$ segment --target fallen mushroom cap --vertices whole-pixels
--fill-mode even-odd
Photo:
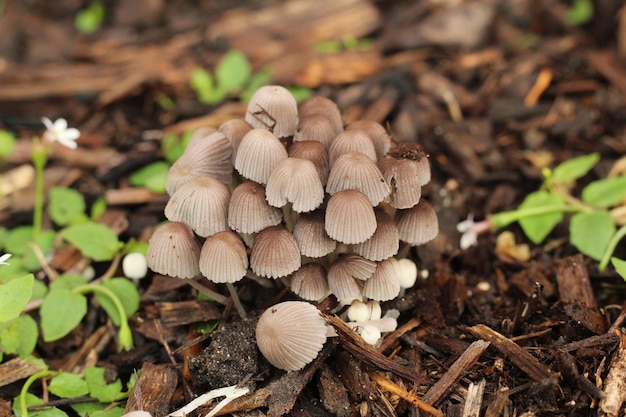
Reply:
[[[238,149],[235,160],[235,168],[243,177],[262,184],[266,184],[272,172],[278,163],[289,156],[284,146],[277,137],[267,130],[261,129],[251,129],[243,138]]]
[[[248,259],[245,246],[237,234],[231,231],[222,231],[207,238],[202,247],[200,255],[199,266],[201,274],[211,281],[217,283],[232,283],[238,281],[243,278],[246,274],[248,266]]]
[[[312,211],[322,203],[324,198],[324,190],[315,165],[310,160],[288,157],[278,163],[272,172],[268,180],[266,188],[266,198],[269,204],[275,207],[282,207],[288,203],[292,203],[292,209],[299,213]]]
[[[298,122],[298,108],[296,100],[290,92],[284,87],[277,85],[270,85],[259,88],[250,99],[245,117],[245,121],[254,128],[260,128],[269,130],[279,138],[284,138],[293,136]]]
[[[326,341],[326,324],[316,307],[306,302],[296,301],[287,301],[275,305],[267,309],[260,317],[256,327],[256,338],[259,349],[265,358],[275,367],[288,371],[292,371],[302,369],[316,357]]]
[[[149,268],[155,272],[173,277],[184,278],[193,278],[199,274],[199,264],[200,248],[196,238],[191,228],[185,224],[180,222],[168,222],[157,228],[150,239],[147,252],[147,260]]]
[[[271,278],[279,278],[290,274],[300,268],[301,264],[301,258],[297,242],[291,233],[282,227],[278,226],[273,226],[263,230],[256,236],[251,250],[250,259],[250,265],[253,272],[260,276]]]

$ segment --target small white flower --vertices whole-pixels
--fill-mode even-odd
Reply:
[[[460,241],[460,247],[463,251],[476,244],[478,236],[479,235],[490,231],[492,227],[492,222],[488,219],[477,222],[474,222],[473,214],[469,214],[467,219],[457,224],[457,229],[462,235]]]
[[[0,256],[0,265],[10,265],[8,264],[10,263],[6,262],[10,257],[11,259],[12,254],[8,253],[4,254],[5,255]]]
[[[80,134],[79,130],[75,128],[69,128],[66,119],[60,118],[52,122],[48,117],[42,118],[42,122],[46,127],[45,137],[52,142],[57,141],[62,145],[75,150],[77,146],[76,140],[79,138]]]

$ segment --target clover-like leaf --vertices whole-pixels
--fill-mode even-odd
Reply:
[[[552,179],[558,183],[567,183],[575,180],[587,174],[600,159],[600,155],[597,153],[590,154],[578,157],[572,158],[560,164],[553,169]]]
[[[85,380],[76,374],[66,372],[62,372],[52,378],[48,387],[51,393],[63,398],[71,398],[86,395],[89,393],[89,389]]]
[[[578,213],[572,216],[570,223],[570,241],[579,251],[595,260],[601,260],[610,241],[616,230],[615,224],[610,214],[605,211],[595,211],[591,213]]]
[[[82,320],[87,311],[87,300],[82,294],[74,294],[66,289],[56,289],[49,292],[45,298],[40,309],[41,323],[43,338],[46,342],[57,340],[71,332]]]
[[[563,220],[563,212],[553,212],[524,217],[518,221],[527,237],[535,244],[541,243],[550,233],[557,224]],[[518,210],[537,208],[548,206],[559,205],[563,203],[563,199],[559,195],[543,190],[539,190],[528,195],[520,205]]]
[[[31,273],[20,278],[16,278],[5,284],[0,284],[0,322],[5,322],[13,319],[19,316],[22,311],[31,297],[33,288],[34,277]]]
[[[126,317],[130,317],[138,310],[140,297],[136,287],[132,282],[124,278],[112,278],[107,280],[102,281],[101,285],[112,291],[118,298],[123,306]],[[114,324],[118,326],[121,324],[119,313],[113,302],[105,295],[99,292],[95,292],[95,297],[103,308],[111,318]]]
[[[169,171],[169,164],[163,161],[158,161],[147,165],[131,174],[129,178],[130,184],[134,186],[141,186],[146,188],[155,193],[162,194],[166,192],[166,188],[165,187],[167,175]]]
[[[626,196],[626,176],[620,176],[616,177],[602,179],[592,182],[585,187],[582,192],[582,197],[583,201],[594,206],[609,207],[620,203]]]
[[[123,245],[113,231],[104,225],[91,222],[87,222],[70,226],[60,232],[61,236],[79,249],[84,256],[90,258],[95,261],[103,261],[112,259]]]
[[[218,63],[215,70],[215,76],[218,88],[230,92],[236,91],[244,87],[249,80],[252,73],[252,69],[248,58],[241,52],[237,50],[230,50],[224,54]]]
[[[85,200],[82,194],[73,189],[62,187],[54,187],[50,189],[49,196],[48,212],[53,222],[60,226],[65,226],[69,224],[80,215],[84,213],[86,207]]]

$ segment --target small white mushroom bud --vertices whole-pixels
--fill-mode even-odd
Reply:
[[[131,252],[125,256],[122,262],[122,269],[124,274],[127,278],[134,279],[141,279],[145,277],[147,273],[148,268],[147,264],[147,260],[144,254],[139,252]]]
[[[405,258],[399,259],[396,265],[397,270],[401,288],[410,288],[414,286],[418,273],[417,266],[412,260]]]

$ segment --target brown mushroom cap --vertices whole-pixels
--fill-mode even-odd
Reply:
[[[288,157],[278,163],[272,172],[268,180],[266,188],[266,198],[269,204],[275,207],[283,207],[288,203],[292,203],[292,209],[299,213],[312,211],[322,203],[324,198],[324,190],[315,165],[310,160]]]
[[[326,269],[320,263],[308,263],[303,266],[293,274],[290,287],[293,292],[301,298],[310,301],[316,301],[320,300],[325,296],[328,289],[328,285],[326,279]]]
[[[380,262],[379,262],[374,273],[365,283],[363,287],[362,294],[367,298],[379,301],[386,301],[397,297],[400,291],[400,282],[397,273],[396,262],[398,261],[394,258],[389,258]]]
[[[165,208],[165,216],[171,221],[183,222],[188,225],[200,236],[206,237],[220,231],[228,229],[227,219],[230,194],[228,187],[218,180],[211,177],[199,177],[183,185],[172,195]]]
[[[300,106],[299,113],[301,119],[313,114],[321,115],[330,120],[334,131],[335,135],[342,131],[343,131],[343,123],[340,110],[336,104],[331,100],[325,97],[319,96],[314,96],[304,101]]]
[[[327,149],[329,148],[332,141],[338,133],[333,126],[331,121],[326,117],[320,114],[312,114],[301,118],[297,127],[293,140],[294,142],[309,141],[315,141],[320,143]]]
[[[284,146],[277,137],[267,130],[254,128],[250,130],[243,138],[238,149],[234,164],[235,168],[243,177],[262,184],[266,184],[272,172],[278,163],[289,156]]]
[[[298,121],[298,107],[295,99],[291,93],[284,87],[276,85],[269,85],[259,88],[253,95],[248,104],[245,120],[248,124],[254,128],[266,129],[272,132],[277,138],[284,138],[293,136],[295,132]]]
[[[412,161],[416,168],[416,174],[419,180],[420,185],[422,186],[428,183],[431,178],[431,174],[430,165],[428,160],[428,156],[420,145],[415,143],[401,143],[390,150],[389,155],[397,159],[403,159]]]
[[[388,183],[391,184],[391,191],[387,200],[392,207],[400,209],[407,209],[412,207],[420,202],[421,194],[421,189],[418,166],[413,161],[406,159],[397,159],[388,155],[381,158],[378,162],[378,166],[382,174]]]
[[[366,259],[356,254],[347,254],[334,261],[329,268],[327,278],[330,291],[338,298],[342,299],[359,298],[361,294],[361,289],[362,281],[369,280],[376,269],[376,263]]]
[[[264,187],[256,182],[246,181],[239,185],[233,191],[228,209],[228,223],[231,228],[237,232],[249,234],[258,232],[268,227],[280,224],[282,220],[282,214],[279,208],[270,206],[267,202]]]
[[[183,154],[170,168],[166,182],[166,190],[170,196],[182,185],[198,177],[212,177],[217,179],[227,185],[232,181],[232,164],[231,159],[232,149],[229,140],[220,132],[216,131],[199,140],[192,145],[187,147]]]
[[[330,171],[326,187],[326,191],[332,195],[339,191],[347,189],[355,189],[360,191],[367,195],[372,206],[376,206],[388,196],[390,192],[390,186],[385,180],[382,174],[374,162],[367,156],[359,152],[348,152],[338,157],[335,161]]]
[[[265,358],[274,366],[280,369],[291,371],[302,369],[316,357],[326,341],[326,324],[316,307],[306,302],[298,301],[287,301],[275,305],[267,309],[260,317],[256,329],[256,338],[259,349]]]
[[[237,151],[242,140],[246,133],[248,133],[252,128],[247,122],[242,119],[231,119],[221,124],[218,130],[223,133],[226,137],[231,143],[232,149],[232,159],[234,160],[236,156]]]
[[[164,224],[157,228],[150,239],[147,252],[147,262],[150,269],[160,274],[181,278],[193,278],[199,274],[199,263],[200,249],[195,235],[190,227],[183,223],[179,222],[170,222]]]
[[[394,256],[399,251],[399,238],[397,226],[390,216],[380,210],[375,210],[377,225],[376,230],[371,238],[359,244],[354,245],[353,250],[358,254],[372,261],[380,261]]]
[[[339,156],[349,152],[359,152],[365,155],[375,162],[377,161],[377,155],[373,143],[367,134],[360,130],[356,130],[344,131],[338,134],[333,140],[329,149],[329,160],[331,168]]]
[[[256,236],[251,250],[250,259],[250,265],[253,272],[262,277],[275,278],[279,278],[290,274],[300,268],[301,264],[301,257],[296,240],[292,234],[282,227],[278,226],[273,226],[263,230]]]
[[[434,209],[430,203],[424,200],[421,200],[416,206],[406,210],[398,210],[396,214],[396,220],[398,227],[399,238],[404,241],[414,246],[423,244],[433,239],[437,236],[439,228],[437,215]]]
[[[294,227],[293,234],[297,242],[302,255],[313,258],[317,258],[322,257],[334,251],[336,247],[337,242],[329,237],[325,230],[325,224],[324,213],[321,211],[315,211],[311,213],[305,213],[300,216],[296,222]]]
[[[224,231],[213,234],[206,239],[201,250],[199,264],[200,272],[209,280],[216,283],[232,283],[238,281],[243,278],[246,274],[248,266],[248,259],[245,246],[237,234],[231,231]]]
[[[327,182],[329,171],[329,161],[327,152],[325,148],[320,142],[312,141],[304,141],[300,142],[294,142],[290,147],[288,151],[289,157],[304,159],[311,161],[315,166],[318,172],[319,178],[324,186]]]
[[[348,130],[352,130],[357,129],[365,132],[369,136],[373,143],[378,159],[388,153],[391,147],[391,138],[383,126],[379,123],[373,120],[357,120],[348,124],[345,129]]]
[[[348,244],[357,244],[363,242],[371,237],[374,233],[376,229],[376,217],[372,206],[368,197],[360,191],[351,189],[337,192],[328,200],[326,211],[325,224],[325,229],[329,237],[340,242]]]

